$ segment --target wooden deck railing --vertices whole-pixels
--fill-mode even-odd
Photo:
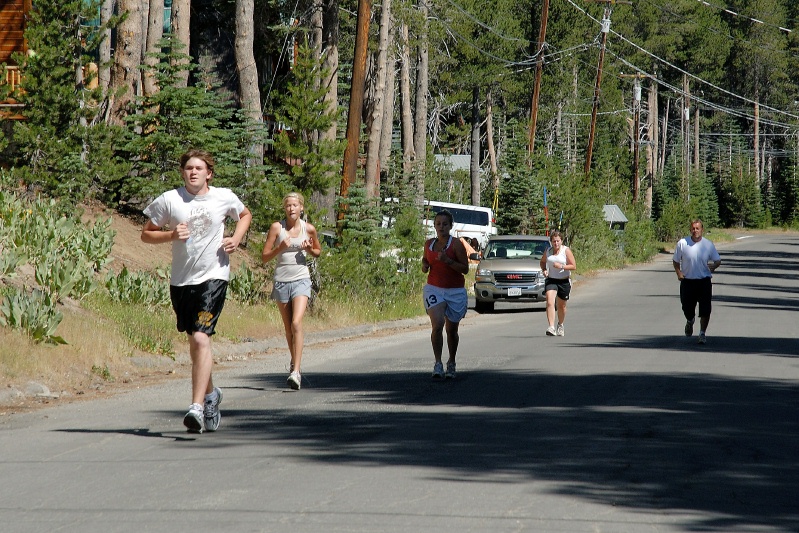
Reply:
[[[20,72],[18,67],[14,66],[5,66],[4,85],[9,86],[12,92],[16,90],[19,86],[21,82]]]
[[[19,112],[24,106],[13,98],[14,93],[20,90],[21,79],[21,75],[18,67],[14,66],[5,66],[3,75],[0,79],[0,88],[4,89],[2,93],[11,95],[0,100],[0,119],[20,120],[24,118]],[[5,89],[10,89],[10,92],[6,93]]]

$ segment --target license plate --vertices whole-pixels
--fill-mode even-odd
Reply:
[[[508,296],[521,296],[522,292],[522,289],[518,287],[510,287],[512,288],[508,288]]]

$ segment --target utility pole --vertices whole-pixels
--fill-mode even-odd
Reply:
[[[601,29],[602,34],[601,39],[599,59],[593,99],[593,103],[586,157],[584,168],[585,177],[587,181],[590,175],[594,139],[595,137],[596,121],[598,109],[602,75],[602,71],[606,46],[607,37],[610,27],[611,3],[609,0],[604,10]]]
[[[590,175],[593,148],[596,126],[596,119],[598,110],[604,58],[606,48],[607,36],[610,30],[610,18],[612,11],[612,5],[617,3],[631,4],[631,2],[619,0],[596,0],[602,3],[606,4],[601,25],[602,36],[601,37],[600,50],[594,94],[588,144],[584,169],[586,181]]]
[[[356,29],[356,38],[353,65],[351,92],[346,134],[347,142],[344,155],[342,177],[340,187],[340,197],[347,198],[349,185],[355,182],[360,139],[361,119],[365,86],[366,61],[368,49],[369,24],[371,13],[371,0],[358,0],[358,7]],[[342,205],[337,215],[337,221],[342,222],[347,208],[346,205]],[[339,224],[338,232],[342,229]]]
[[[532,156],[534,148],[540,90],[543,62],[543,53],[545,44],[547,20],[548,20],[549,0],[544,0],[543,3],[538,43],[535,79],[534,88],[531,105],[531,122],[528,143],[529,148],[528,151],[529,158],[528,165],[532,167]]]
[[[621,77],[634,77],[633,98],[633,130],[632,134],[633,140],[633,181],[632,185],[633,197],[633,202],[637,204],[639,197],[640,185],[639,170],[640,138],[639,134],[640,122],[641,96],[641,88],[640,79],[648,76],[643,74],[638,73],[631,75],[626,75],[622,74]]]
[[[691,141],[691,105],[690,84],[687,75],[683,74],[683,133],[683,160],[686,183],[690,184],[689,176],[691,168],[691,151],[690,147]]]

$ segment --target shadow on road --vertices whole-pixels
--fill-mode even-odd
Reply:
[[[766,526],[799,531],[799,391],[793,382],[723,379],[710,375],[598,374],[582,376],[463,370],[455,381],[435,382],[416,373],[349,374],[313,374],[313,384],[298,394],[330,395],[331,401],[323,414],[305,409],[224,410],[224,431],[196,444],[211,447],[229,447],[260,441],[279,442],[294,447],[297,458],[328,463],[431,467],[430,475],[457,483],[549,481],[553,492],[602,504],[665,513],[672,511],[695,516],[684,528],[699,531],[755,530]],[[281,376],[252,376],[253,386],[278,389],[285,387]]]
[[[640,336],[616,339],[612,341],[594,342],[581,345],[587,348],[603,348],[645,350],[652,349],[678,351],[683,352],[687,349],[699,353],[709,353],[722,357],[733,354],[756,354],[760,356],[799,358],[799,338],[768,338],[709,336],[707,345],[697,346],[697,337],[686,338],[673,335],[667,336]],[[570,346],[582,346],[573,342]]]

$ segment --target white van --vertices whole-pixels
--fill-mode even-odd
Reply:
[[[493,213],[492,208],[471,205],[425,200],[422,222],[425,228],[426,238],[435,237],[434,219],[437,213],[445,209],[453,215],[454,223],[451,233],[454,237],[476,238],[481,249],[485,247],[490,236],[498,234]],[[395,220],[393,214],[383,215],[382,227],[387,228],[392,226]],[[395,198],[385,198],[386,203],[398,204],[399,200]]]
[[[445,209],[453,215],[454,222],[451,234],[456,237],[476,238],[482,250],[485,246],[490,236],[498,234],[493,213],[491,208],[486,207],[435,201],[425,201],[424,217],[423,221],[428,239],[435,236],[434,220],[436,213]]]

